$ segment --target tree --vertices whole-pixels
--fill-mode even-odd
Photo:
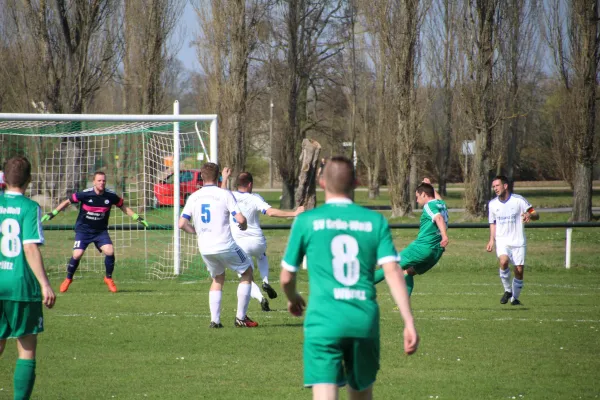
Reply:
[[[475,138],[475,153],[472,166],[466,180],[467,184],[465,188],[465,207],[468,214],[477,217],[485,217],[487,213],[487,206],[490,199],[491,183],[490,175],[492,170],[491,159],[493,140],[494,128],[498,121],[496,111],[496,99],[494,93],[494,67],[496,59],[497,39],[497,24],[496,17],[499,0],[468,0],[463,4],[462,15],[462,25],[459,44],[462,58],[459,64],[459,70],[464,71],[461,77],[461,89],[462,111],[471,131],[471,138]]]
[[[202,33],[198,41],[198,56],[206,77],[207,108],[215,111],[220,117],[221,146],[222,162],[232,168],[233,173],[240,172],[245,166],[248,148],[247,141],[247,112],[249,99],[248,90],[248,75],[251,56],[259,44],[259,37],[265,17],[272,6],[272,1],[248,0],[208,0],[199,2],[194,6],[198,15]],[[211,6],[206,8],[207,3]]]
[[[394,128],[386,131],[384,139],[386,145],[383,152],[386,165],[387,177],[393,217],[405,215],[411,211],[412,207],[410,200],[410,179],[411,163],[418,139],[417,130],[418,121],[416,106],[416,54],[420,28],[423,15],[419,0],[376,0],[372,5],[372,11],[367,18],[374,34],[378,36],[385,47],[383,60],[390,72],[390,92],[394,108],[393,112]]]
[[[565,91],[565,102],[561,116],[564,122],[568,122],[565,138],[574,160],[573,177],[574,196],[571,221],[590,221],[592,217],[592,177],[593,167],[597,157],[597,148],[595,141],[597,79],[599,56],[600,33],[598,27],[599,19],[598,0],[574,0],[567,2],[560,0],[553,0],[545,9],[545,35],[553,56],[554,64]]]
[[[285,58],[282,62],[281,76],[285,80],[278,83],[286,90],[285,99],[286,109],[282,128],[275,137],[276,142],[274,157],[282,180],[283,188],[281,208],[293,208],[295,203],[295,189],[298,185],[300,145],[308,132],[320,123],[319,117],[309,113],[309,102],[312,102],[315,111],[318,98],[317,82],[319,78],[316,71],[318,66],[340,52],[340,44],[329,25],[342,7],[342,0],[290,0],[285,3],[281,12],[283,26],[276,27],[275,36],[279,49]]]

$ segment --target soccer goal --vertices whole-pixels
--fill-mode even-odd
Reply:
[[[25,155],[32,162],[32,181],[27,194],[41,205],[43,212],[49,212],[73,193],[91,187],[94,171],[103,171],[106,175],[108,188],[125,199],[125,204],[147,220],[151,228],[146,230],[114,206],[110,216],[109,232],[115,248],[116,260],[115,277],[182,278],[198,279],[207,275],[198,251],[196,237],[179,230],[177,224],[181,209],[188,196],[201,186],[199,170],[202,164],[208,161],[217,162],[218,136],[216,115],[179,115],[177,101],[172,115],[14,114],[0,114],[0,163],[15,155]],[[72,251],[74,235],[73,229],[79,209],[71,207],[44,225],[46,244],[42,250],[47,268],[51,273],[62,274]],[[104,273],[103,256],[91,245],[87,250],[78,269],[78,276]]]

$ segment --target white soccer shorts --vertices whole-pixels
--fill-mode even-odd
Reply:
[[[266,251],[266,241],[264,237],[261,238],[257,237],[244,237],[236,239],[236,244],[244,250],[244,252],[252,257],[260,258],[265,255]]]
[[[252,259],[241,248],[237,246],[230,251],[225,253],[202,255],[203,259],[212,278],[213,278],[224,273],[227,268],[238,274],[244,273],[249,267],[253,267]]]
[[[522,266],[525,264],[525,260],[526,246],[511,246],[505,245],[501,243],[496,242],[496,251],[498,258],[502,255],[508,256],[510,263],[516,266]]]

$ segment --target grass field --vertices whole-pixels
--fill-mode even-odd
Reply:
[[[412,304],[422,344],[416,354],[407,358],[402,351],[402,324],[385,284],[377,286],[381,312],[381,367],[374,395],[381,399],[587,399],[600,398],[600,228],[574,229],[572,269],[564,269],[564,229],[527,229],[528,251],[521,308],[498,304],[502,293],[495,256],[484,251],[489,233],[486,229],[451,229],[449,248],[435,269],[416,278]],[[134,240],[132,246],[118,253],[115,277],[120,292],[110,294],[102,282],[102,275],[88,272],[74,282],[67,294],[59,294],[55,309],[46,312],[46,331],[40,337],[36,385],[33,399],[259,399],[310,399],[310,391],[302,389],[302,320],[287,314],[283,297],[271,301],[272,313],[263,313],[256,301],[251,302],[249,315],[261,324],[257,329],[234,329],[237,283],[228,280],[224,290],[222,320],[226,329],[209,330],[208,288],[210,284],[199,263],[194,273],[172,280],[144,280],[143,259],[156,256],[152,245],[144,255],[142,245]],[[43,251],[46,261],[62,263],[69,256],[73,232],[47,231]],[[279,264],[287,241],[288,231],[266,231],[273,286],[278,287]],[[0,399],[11,399],[13,370],[16,353],[14,341],[10,341],[0,361]],[[393,230],[394,240],[399,249],[415,238],[416,229]],[[544,214],[541,221],[567,221],[569,214]],[[155,245],[169,240],[169,231],[152,233]],[[308,293],[305,271],[299,274],[300,291]],[[51,274],[55,290],[63,278],[62,271]],[[550,207],[560,207],[562,196],[550,196]],[[73,223],[74,213],[51,222]],[[416,222],[416,217],[405,217],[397,222]],[[536,193],[525,196],[535,205]],[[268,223],[290,221],[267,219]],[[461,216],[451,215],[453,222]]]

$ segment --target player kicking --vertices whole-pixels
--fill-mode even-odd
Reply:
[[[298,216],[295,220],[282,264],[281,283],[288,300],[288,310],[294,315],[301,315],[306,303],[296,290],[296,273],[305,255],[307,259],[310,299],[304,326],[304,385],[312,388],[314,399],[338,399],[338,386],[348,385],[349,399],[370,399],[379,366],[380,352],[379,309],[376,299],[376,292],[373,282],[375,264],[381,265],[385,273],[385,278],[404,321],[404,349],[407,354],[415,353],[418,345],[418,338],[402,273],[396,261],[397,255],[386,219],[380,214],[352,203],[351,194],[354,188],[354,171],[351,161],[342,157],[335,157],[327,162],[319,182],[324,189],[326,204]]]
[[[246,229],[247,222],[231,192],[218,187],[219,168],[217,164],[208,162],[202,166],[201,171],[204,186],[191,195],[185,205],[179,221],[179,228],[186,232],[198,235],[198,244],[201,255],[213,280],[209,292],[209,304],[211,315],[210,328],[223,328],[220,319],[221,309],[222,289],[225,278],[225,269],[228,268],[241,275],[237,292],[238,302],[237,313],[234,323],[235,327],[255,327],[259,324],[247,317],[247,311],[250,297],[252,278],[252,262],[250,257],[234,242],[231,231],[229,221],[232,217],[236,217],[241,229]],[[229,170],[225,167],[224,174],[229,175]],[[190,225],[189,220],[193,220],[194,226]]]
[[[523,285],[523,280],[526,244],[526,239],[524,231],[524,223],[539,219],[539,215],[525,198],[519,195],[511,193],[508,189],[508,179],[501,175],[494,178],[492,182],[492,187],[497,197],[489,202],[490,239],[486,247],[487,252],[492,252],[495,243],[500,266],[499,275],[505,291],[500,301],[501,304],[506,304],[510,299],[511,305],[521,305],[519,298]],[[511,288],[509,262],[514,265],[514,277]]]
[[[304,211],[304,207],[300,206],[294,211],[285,211],[274,208],[270,205],[258,194],[252,193],[253,189],[253,177],[250,172],[241,172],[237,178],[237,192],[233,193],[243,214],[247,219],[247,230],[241,230],[235,217],[230,219],[230,225],[234,240],[249,256],[255,257],[262,280],[262,289],[266,292],[270,299],[277,298],[277,293],[271,286],[268,279],[269,269],[268,260],[266,254],[266,240],[260,225],[260,215],[261,213],[271,217],[295,217]],[[252,281],[251,297],[259,301],[263,311],[270,311],[269,302],[262,294],[257,284]],[[223,186],[227,187],[229,175],[226,174],[227,167],[223,172]]]
[[[423,274],[435,266],[443,254],[448,243],[447,229],[448,217],[447,208],[445,203],[437,192],[430,183],[429,179],[425,178],[423,182],[416,188],[416,198],[419,205],[423,207],[423,211],[421,216],[419,233],[416,239],[400,252],[400,264],[404,272],[405,279],[408,290],[409,296],[411,295],[414,287],[414,275]],[[378,270],[375,274],[375,284],[381,282],[384,278],[384,270]]]
[[[67,265],[67,276],[60,286],[60,292],[64,293],[68,290],[83,255],[88,246],[93,243],[99,251],[105,255],[105,275],[104,282],[112,293],[117,292],[117,288],[112,277],[115,265],[114,247],[108,232],[108,225],[111,208],[114,205],[145,227],[149,224],[140,216],[124,205],[124,200],[111,190],[106,189],[106,176],[104,172],[96,171],[93,178],[93,187],[80,192],[73,193],[68,199],[59,204],[57,208],[42,217],[42,221],[50,220],[71,204],[81,203],[75,227],[75,239],[72,256]]]
[[[44,331],[42,304],[49,308],[54,307],[55,295],[51,287],[44,268],[42,256],[38,247],[44,243],[44,238],[40,218],[42,213],[38,204],[23,195],[31,179],[31,165],[25,157],[13,157],[6,162],[5,171],[7,190],[0,199],[0,356],[3,352],[8,338],[17,338],[18,357],[14,373],[14,399],[29,399],[33,390],[35,380],[37,335]]]

